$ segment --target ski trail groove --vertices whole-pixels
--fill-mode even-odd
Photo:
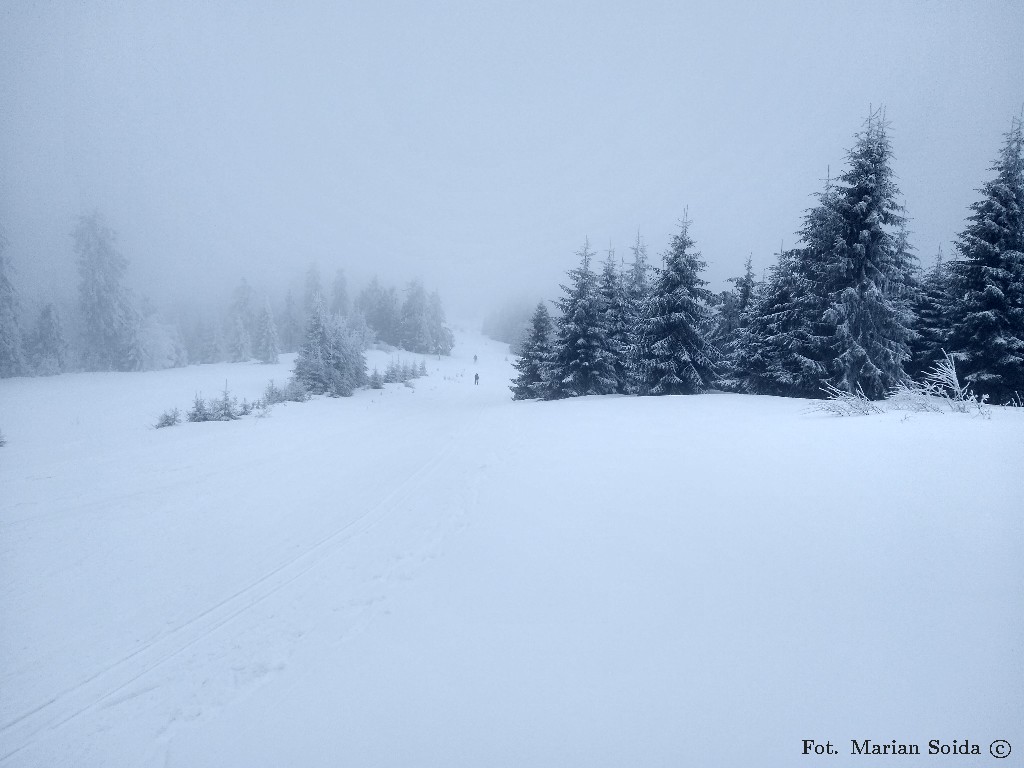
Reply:
[[[0,735],[6,743],[0,762],[5,762],[31,744],[40,734],[57,728],[113,698],[126,688],[303,576],[331,555],[374,526],[390,512],[415,495],[418,486],[428,478],[449,458],[472,425],[463,425],[448,437],[445,445],[382,499],[364,512],[226,598],[79,682],[20,714],[0,726]]]

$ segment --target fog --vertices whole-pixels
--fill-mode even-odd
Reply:
[[[554,298],[585,236],[599,252],[612,247],[624,258],[639,231],[656,258],[687,208],[714,289],[740,272],[749,253],[759,274],[782,244],[792,245],[803,213],[829,173],[835,174],[871,106],[885,105],[915,247],[926,264],[941,244],[947,253],[1024,97],[1024,4],[1009,2],[712,3],[248,2],[15,2],[0,7],[0,224],[6,232],[17,285],[26,299],[73,297],[77,280],[70,233],[78,216],[98,209],[118,234],[133,287],[162,307],[181,300],[221,302],[242,277],[278,295],[316,262],[328,285],[336,267],[345,268],[352,294],[374,273],[396,285],[416,276],[441,292],[451,318],[478,318],[508,297]]]

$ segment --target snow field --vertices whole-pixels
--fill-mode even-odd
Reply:
[[[1024,700],[1019,680],[1024,623],[1018,607],[1024,588],[1019,470],[1024,456],[1024,413],[996,408],[990,421],[941,413],[839,419],[809,412],[803,401],[723,395],[644,399],[617,397],[512,403],[507,388],[512,371],[504,346],[463,333],[451,359],[427,358],[430,377],[345,399],[276,406],[270,418],[148,429],[166,407],[187,408],[195,391],[257,397],[270,377],[283,385],[289,366],[219,365],[144,374],[90,374],[0,382],[0,427],[9,440],[0,457],[0,765],[334,766],[339,765],[793,765],[803,739],[946,740],[1020,739]]]

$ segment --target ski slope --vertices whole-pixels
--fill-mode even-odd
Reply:
[[[161,411],[228,387],[239,397],[257,398],[269,378],[284,383],[291,363],[212,365],[141,374],[81,374],[0,381],[0,427],[9,444],[0,450],[0,766],[624,766],[786,766],[824,762],[801,754],[803,738],[839,746],[830,767],[885,763],[849,754],[851,740],[981,743],[1005,738],[1024,754],[1023,410],[994,409],[991,420],[951,414],[899,414],[843,419],[808,411],[806,401],[721,394],[670,398],[595,397],[547,403],[510,401],[511,359],[504,345],[462,332],[451,359],[426,358],[429,377],[344,399],[280,405],[266,418],[151,429]],[[374,351],[369,362],[383,369],[389,356]],[[924,756],[900,759],[907,764],[935,764]]]

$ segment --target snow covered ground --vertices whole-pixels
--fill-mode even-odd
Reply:
[[[0,538],[0,766],[749,766],[820,765],[827,759],[801,755],[803,740],[830,741],[840,751],[827,765],[886,765],[885,758],[850,757],[850,740],[978,743],[987,763],[989,742],[1006,738],[1015,750],[1004,766],[1023,764],[1024,724],[1024,410],[995,409],[991,420],[956,414],[899,414],[842,419],[808,411],[805,401],[726,395],[666,398],[587,398],[547,403],[509,401],[510,357],[502,344],[463,333],[451,359],[427,358],[430,377],[345,399],[276,406],[269,418],[151,429],[160,412],[229,386],[237,396],[257,397],[270,377],[283,384],[291,366],[215,365],[141,374],[84,374],[0,381]],[[925,755],[906,764],[970,763]]]

